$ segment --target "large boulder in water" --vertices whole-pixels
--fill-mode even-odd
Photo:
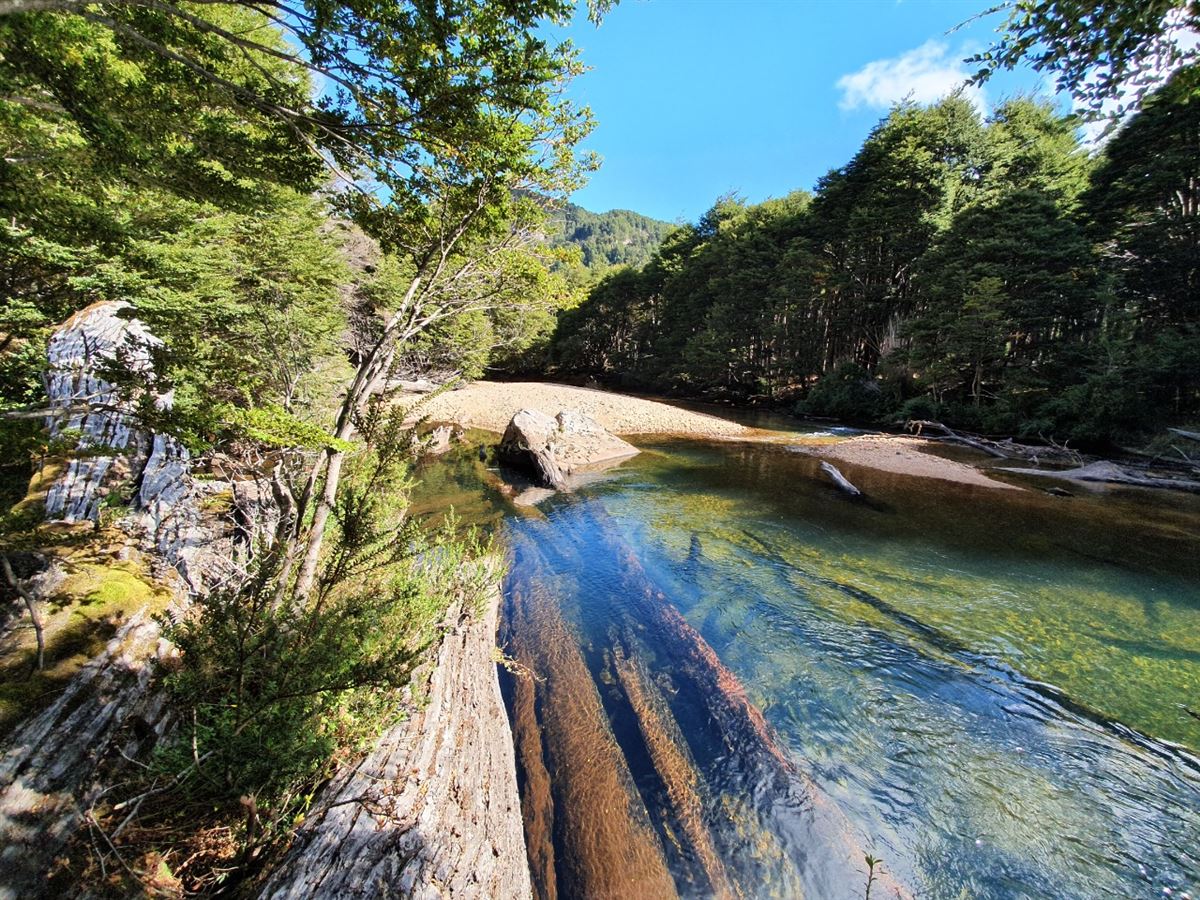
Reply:
[[[525,409],[517,412],[510,421],[499,446],[500,459],[506,463],[532,472],[539,484],[559,490],[569,489],[570,477],[637,454],[637,448],[611,433],[593,419],[576,410],[563,410],[553,419],[537,410]]]

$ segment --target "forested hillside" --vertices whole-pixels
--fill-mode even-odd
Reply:
[[[547,227],[550,247],[578,247],[581,253],[582,266],[598,275],[608,268],[616,266],[630,266],[639,268],[649,260],[667,234],[676,226],[627,210],[613,210],[602,213],[594,213],[574,204],[567,203],[549,213]]]
[[[1098,442],[1117,440],[1200,415],[1200,194],[1199,189],[1200,75],[1185,68],[1154,94],[1099,153],[1091,156],[1080,144],[1075,121],[1034,100],[1005,102],[984,120],[967,100],[953,97],[928,107],[901,105],[876,127],[852,160],[821,179],[814,190],[755,205],[724,197],[698,222],[674,232],[642,271],[615,272],[597,285],[583,305],[561,316],[552,356],[562,370],[612,376],[627,384],[688,393],[799,402],[800,411],[870,422],[937,417],[972,429]]]

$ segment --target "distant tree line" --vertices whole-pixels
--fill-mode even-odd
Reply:
[[[676,226],[627,210],[613,210],[602,213],[594,213],[574,204],[568,203],[550,212],[547,224],[548,242],[551,247],[577,247],[580,252],[579,262],[583,268],[598,276],[607,269],[618,266],[640,267],[647,263],[663,239]]]
[[[1007,101],[985,119],[960,95],[927,107],[901,104],[873,130],[851,162],[821,178],[815,189],[751,206],[731,196],[720,199],[698,222],[673,231],[642,270],[611,273],[580,306],[560,315],[551,361],[563,371],[609,376],[625,384],[684,393],[794,403],[804,412],[871,422],[936,417],[978,430],[1101,442],[1117,440],[1200,415],[1200,71],[1186,67],[1152,95],[1098,154],[1088,154],[1077,136],[1077,120],[1031,98]]]

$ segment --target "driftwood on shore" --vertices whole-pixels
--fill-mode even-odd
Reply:
[[[1189,479],[1153,476],[1133,471],[1111,462],[1100,461],[1069,469],[1011,468],[1002,470],[1011,473],[1077,481],[1107,483],[1151,488],[1179,490],[1194,493],[1200,493],[1200,481]]]
[[[1044,447],[1018,443],[1009,438],[997,441],[975,435],[968,435],[954,430],[940,422],[925,420],[910,420],[904,423],[906,430],[917,436],[928,440],[956,444],[974,449],[998,459],[1012,460],[1019,459],[1035,462],[1046,461],[1082,463],[1083,457],[1077,452],[1065,446],[1050,442]]]
[[[862,491],[847,479],[837,467],[826,461],[821,461],[820,468],[833,482],[838,488],[854,498],[862,495]]]

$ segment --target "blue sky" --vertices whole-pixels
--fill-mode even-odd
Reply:
[[[623,207],[667,220],[695,220],[722,194],[733,190],[754,202],[799,188],[810,189],[821,174],[846,162],[892,103],[911,93],[917,101],[931,101],[953,89],[970,71],[960,60],[990,43],[1001,17],[976,21],[949,35],[948,31],[993,4],[990,0],[623,0],[596,29],[581,14],[570,28],[554,32],[572,38],[590,69],[570,88],[573,98],[591,106],[599,123],[586,145],[604,157],[603,167],[572,200],[594,212]],[[999,75],[974,97],[984,107],[1015,93],[1037,91],[1041,77],[1025,70]]]

